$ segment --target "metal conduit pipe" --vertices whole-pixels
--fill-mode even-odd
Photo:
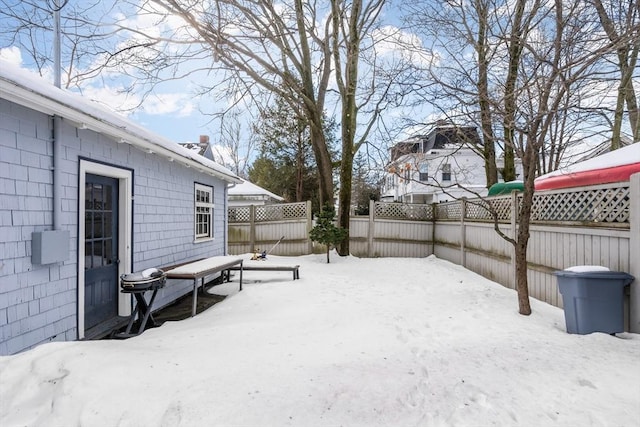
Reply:
[[[53,210],[52,214],[53,218],[53,230],[61,230],[62,202],[61,189],[61,154],[62,120],[60,116],[54,114],[53,121]],[[54,0],[54,61],[54,85],[61,89],[61,66],[60,7],[59,0]]]

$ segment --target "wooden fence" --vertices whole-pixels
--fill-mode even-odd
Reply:
[[[495,232],[492,211],[497,217],[497,225],[506,236],[514,237],[517,230],[517,212],[521,205],[521,196],[513,195],[429,205],[372,202],[369,216],[352,217],[350,223],[350,250],[352,255],[360,257],[425,257],[432,254],[460,265],[509,288],[515,288],[515,267],[513,246]],[[562,302],[553,272],[575,265],[602,265],[616,271],[626,271],[640,279],[640,174],[635,174],[629,182],[617,184],[535,193],[528,253],[529,289],[532,297],[562,308]],[[253,214],[243,215],[243,221],[238,222],[239,215],[235,207],[229,210],[230,252],[235,254],[251,252],[252,243],[262,250],[284,235],[286,239],[272,253],[283,255],[299,255],[312,253],[313,247],[307,236],[312,224],[309,203],[295,205],[295,218],[284,218],[284,214],[273,221],[261,216],[260,209],[279,209],[274,207],[256,207]],[[627,329],[640,333],[640,286],[637,279],[631,286],[625,310]],[[288,205],[273,205],[284,211]]]
[[[254,205],[228,208],[229,246],[228,250],[230,254],[238,254],[259,252],[272,250],[270,254],[294,256],[312,253],[312,243],[307,235],[312,226],[311,201],[307,202],[256,206]],[[274,247],[279,240],[280,242]]]

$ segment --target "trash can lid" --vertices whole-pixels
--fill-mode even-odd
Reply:
[[[602,266],[592,265],[583,265],[579,266],[573,266],[565,269],[564,271],[577,272],[587,272],[606,271],[610,271],[610,269],[606,267]]]
[[[635,277],[625,272],[612,271],[605,267],[595,266],[577,266],[562,270],[553,272],[554,276],[570,279],[596,279],[602,283],[606,283],[612,281],[617,281],[625,286],[635,280]],[[592,268],[596,267],[596,269],[589,270],[588,267]],[[581,267],[587,267],[587,269],[581,269]]]

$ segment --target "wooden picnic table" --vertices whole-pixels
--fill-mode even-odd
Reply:
[[[227,270],[233,267],[237,268],[240,272],[239,283],[239,290],[242,291],[242,285],[243,259],[235,256],[215,256],[183,264],[165,271],[166,279],[189,279],[193,280],[193,292],[192,315],[194,317],[196,313],[198,280],[204,285],[204,278],[213,274]]]

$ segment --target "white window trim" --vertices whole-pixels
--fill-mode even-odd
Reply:
[[[214,198],[214,187],[196,183],[195,182],[194,189],[194,243],[199,243],[211,241],[214,239],[213,226],[214,228],[214,212],[215,206],[213,196]],[[209,218],[209,235],[205,236],[198,236],[197,229],[198,224],[197,219],[198,215],[197,211],[198,207],[206,207],[210,209]],[[198,191],[208,192],[210,195],[210,203],[206,203],[198,202],[196,196]]]
[[[85,229],[84,213],[85,209],[85,194],[86,174],[93,174],[119,179],[119,220],[118,251],[119,261],[118,276],[132,272],[131,258],[132,244],[131,240],[132,220],[132,185],[133,179],[131,170],[123,169],[101,164],[80,160],[79,192],[79,212],[78,259],[78,300],[77,304],[78,320],[78,339],[83,339],[85,331],[85,292],[84,276],[85,260],[85,247],[84,243]],[[118,292],[118,316],[127,316],[131,315],[131,295]],[[118,291],[120,285],[118,281]]]

